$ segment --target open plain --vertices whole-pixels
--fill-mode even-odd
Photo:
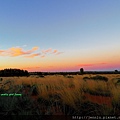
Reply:
[[[32,75],[28,77],[1,77],[0,88],[0,94],[10,93],[14,93],[23,94],[21,95],[23,96],[19,97],[0,96],[0,107],[2,110],[0,113],[0,115],[54,115],[85,115],[83,116],[92,115],[120,115],[120,74],[106,74],[98,75],[87,74],[83,75],[45,75],[47,76]]]

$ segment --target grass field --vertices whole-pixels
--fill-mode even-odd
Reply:
[[[120,115],[120,74],[113,74],[93,75],[88,74],[84,75],[65,75],[67,76],[59,75],[54,75],[40,76],[34,75],[27,77],[1,77],[0,80],[0,94],[9,93],[18,93],[23,95],[21,97],[9,96],[0,96],[0,115],[86,115],[84,116],[91,115]]]

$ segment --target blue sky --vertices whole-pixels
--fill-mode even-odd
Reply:
[[[0,57],[2,65],[0,69],[13,66],[19,68],[27,68],[28,70],[45,71],[74,71],[79,69],[79,67],[83,67],[87,70],[109,70],[120,69],[120,62],[119,64],[120,57],[119,53],[120,49],[119,45],[120,45],[120,13],[120,0],[18,0],[0,0],[0,50],[5,52],[1,52]],[[26,65],[27,61],[32,66]],[[58,53],[58,55],[54,55],[51,53]],[[45,50],[49,50],[44,54],[43,54]],[[28,57],[22,55],[28,55],[32,57]],[[37,65],[41,67],[38,70]],[[16,54],[12,53],[14,52],[19,52]],[[38,56],[39,53],[43,57]],[[10,64],[6,61],[11,61]],[[53,66],[52,67],[48,69],[49,66]],[[91,66],[85,66],[89,64]],[[105,64],[100,65],[104,62]],[[65,62],[63,65],[63,60]],[[24,66],[21,67],[20,64]],[[37,47],[37,49],[33,48]]]

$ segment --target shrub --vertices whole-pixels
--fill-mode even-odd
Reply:
[[[83,80],[90,79],[89,77],[84,77]]]
[[[106,77],[97,75],[97,76],[92,77],[89,79],[97,80],[101,80],[107,82],[108,80],[108,78]]]
[[[119,83],[120,83],[120,79],[116,82]]]
[[[73,78],[73,76],[67,76],[67,78]]]
[[[36,85],[33,85],[31,89],[32,89],[32,95],[38,95],[39,93],[38,94],[38,89]]]
[[[40,75],[38,76],[43,78],[44,76],[45,75]]]
[[[71,75],[63,75],[64,77],[69,78],[75,78]]]
[[[115,86],[120,84],[120,78],[116,78],[112,79],[115,85]]]

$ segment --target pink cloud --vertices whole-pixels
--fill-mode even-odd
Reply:
[[[14,57],[18,56],[31,54],[38,49],[38,47],[34,47],[30,50],[28,50],[26,51],[19,47],[11,47],[13,48],[9,48],[8,50],[0,50],[0,55],[5,56],[9,56]]]
[[[30,52],[26,51],[28,52],[23,51],[22,48],[15,48],[13,47],[9,49],[7,53],[11,56],[18,56],[26,54],[30,54]]]
[[[42,55],[41,58],[44,58],[45,56],[46,55]]]
[[[30,58],[32,58],[42,55],[40,53],[35,53],[37,54],[32,54],[24,57]]]
[[[57,55],[62,54],[64,52],[60,52],[56,49],[52,51],[52,49],[50,48],[46,50],[42,50],[42,52],[43,54],[50,53]]]
[[[94,66],[96,64],[80,64],[77,66]]]
[[[97,64],[80,64],[76,66],[93,66],[98,65],[105,64],[107,63],[97,63],[99,64],[95,63]]]
[[[51,52],[53,50],[50,48],[46,50],[42,50],[42,53],[46,54],[47,53]]]
[[[0,55],[2,55],[5,51],[4,50],[0,50]]]
[[[58,51],[59,50],[54,50],[53,53],[57,53]]]
[[[21,48],[17,48],[13,47],[8,50],[9,52],[7,53],[11,56],[18,56],[22,55],[31,54],[39,48],[37,47],[33,47],[31,50],[25,51]]]
[[[0,53],[4,52],[4,50],[0,50]]]
[[[58,55],[63,53],[65,52],[57,52],[56,55]]]
[[[36,46],[32,48],[32,51],[35,51],[39,49],[39,48],[40,47]]]
[[[41,67],[37,66],[33,66],[35,67],[32,66],[30,67],[25,67],[20,69],[28,70],[30,72],[40,71],[41,69]]]
[[[35,52],[40,48],[37,46],[33,47],[32,49],[28,50],[24,50],[23,48],[19,47],[12,47],[6,50],[0,50],[0,56],[8,56],[12,57],[23,56],[27,58],[33,58],[39,56],[42,58],[46,57],[45,56],[45,54],[49,53],[57,55],[61,54],[64,52],[59,52],[57,49],[53,50],[51,49],[53,48],[50,48],[46,50],[42,50],[41,53],[33,53]]]
[[[65,52],[59,52],[59,51],[55,49],[52,53],[56,55],[58,55],[63,53]]]

